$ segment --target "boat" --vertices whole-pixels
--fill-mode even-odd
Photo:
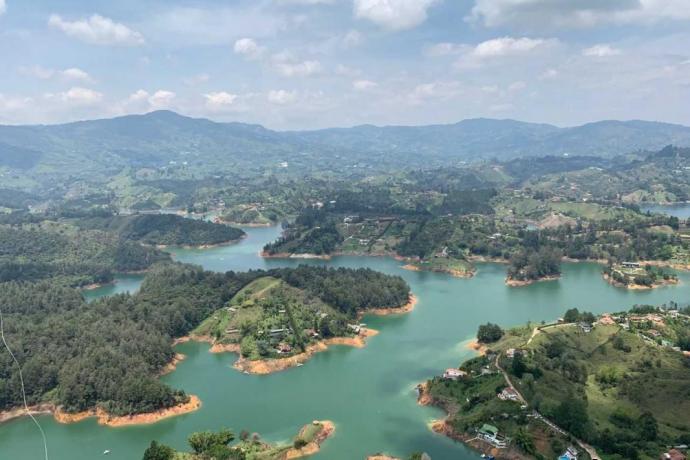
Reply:
[[[104,449],[103,455],[108,455],[112,452],[111,451],[106,449],[105,451]]]

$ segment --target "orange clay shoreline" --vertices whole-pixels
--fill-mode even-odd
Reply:
[[[281,371],[304,364],[316,353],[325,351],[331,346],[350,346],[356,348],[363,348],[368,338],[377,335],[379,331],[369,328],[362,328],[357,336],[351,337],[335,337],[319,341],[307,346],[304,352],[283,358],[252,360],[240,357],[235,362],[232,367],[240,372],[257,375],[266,375]],[[205,342],[212,344],[209,350],[212,353],[223,353],[228,352],[240,354],[240,345],[235,343],[228,344],[216,343],[211,336],[187,336],[175,339],[172,346],[190,341]],[[372,315],[383,316],[408,313],[413,310],[418,301],[416,296],[410,295],[408,303],[400,307],[392,307],[373,309],[368,310],[360,314],[360,318],[365,315]]]
[[[85,411],[76,413],[68,413],[52,404],[43,404],[29,407],[31,415],[46,414],[52,414],[56,421],[63,424],[76,423],[84,420],[88,418],[96,417],[99,425],[103,425],[111,427],[117,427],[134,425],[151,424],[164,419],[198,410],[201,406],[201,401],[196,395],[189,395],[189,401],[169,408],[162,409],[148,413],[135,414],[123,416],[116,416],[109,414],[100,408]],[[4,422],[27,415],[27,413],[24,408],[18,408],[0,413],[0,423]]]
[[[560,280],[560,275],[558,276],[551,276],[543,277],[538,279],[530,280],[518,280],[507,278],[506,277],[505,284],[510,287],[520,287],[530,285],[539,282]]]
[[[319,452],[321,444],[324,442],[335,433],[335,424],[331,421],[325,420],[323,421],[317,421],[313,422],[322,425],[322,430],[317,434],[316,438],[301,448],[298,449],[294,447],[287,451],[284,456],[285,460],[292,460],[313,455]],[[302,434],[307,427],[303,427],[298,436]]]

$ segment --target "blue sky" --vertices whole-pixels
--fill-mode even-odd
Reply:
[[[0,53],[3,63],[0,75],[0,124],[52,123],[165,109],[216,120],[258,123],[277,129],[305,129],[362,124],[419,124],[446,123],[474,117],[510,118],[568,126],[601,119],[645,119],[690,124],[690,0],[147,0],[0,0]]]

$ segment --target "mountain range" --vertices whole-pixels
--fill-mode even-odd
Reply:
[[[568,128],[512,120],[468,119],[453,124],[420,126],[360,126],[309,131],[276,131],[252,124],[215,122],[207,119],[186,117],[170,111],[157,111],[146,114],[54,125],[0,126],[0,171],[37,177],[61,173],[76,176],[111,175],[125,168],[163,168],[183,164],[197,175],[210,173],[263,171],[268,167],[289,167],[312,171],[316,169],[336,171],[343,168],[381,169],[436,166],[490,159],[506,160],[525,157],[552,155],[588,155],[608,158],[637,151],[658,150],[670,144],[690,147],[690,127],[666,123],[642,121],[601,121]]]

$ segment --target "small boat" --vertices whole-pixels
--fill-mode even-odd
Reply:
[[[108,455],[112,452],[111,451],[106,449],[106,451],[105,449],[102,455]]]
[[[300,367],[304,366],[303,365],[302,363],[299,363],[295,366]]]

